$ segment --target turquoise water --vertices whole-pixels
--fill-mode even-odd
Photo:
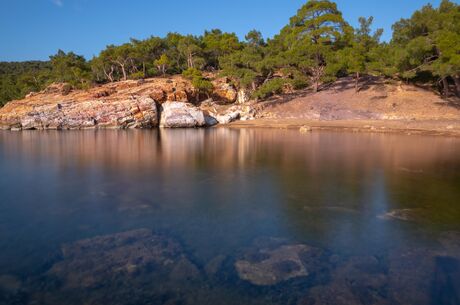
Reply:
[[[217,128],[205,130],[25,132],[0,132],[0,304],[399,304],[460,304],[460,139],[443,137],[321,132],[302,134],[295,130]]]

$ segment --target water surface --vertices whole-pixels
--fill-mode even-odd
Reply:
[[[460,138],[319,132],[301,134],[295,130],[217,128],[206,130],[25,132],[0,132],[0,304],[146,304],[460,304]]]

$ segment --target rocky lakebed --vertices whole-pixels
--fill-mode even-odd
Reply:
[[[234,256],[222,254],[202,264],[196,259],[178,239],[162,234],[157,234],[148,229],[137,229],[129,231],[85,239],[63,245],[41,268],[41,273],[22,279],[6,275],[0,275],[0,304],[100,304],[104,303],[117,304],[305,304],[317,305],[398,304],[404,305],[458,304],[460,275],[460,232],[446,232],[440,235],[438,248],[406,248],[396,249],[380,256],[343,256],[321,248],[280,238],[259,238],[249,247],[240,249]]]

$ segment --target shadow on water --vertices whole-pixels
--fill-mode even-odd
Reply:
[[[0,274],[0,304],[279,304],[311,305],[390,304],[410,305],[459,304],[460,282],[460,138],[318,132],[302,134],[295,130],[239,129],[218,128],[206,130],[100,131],[0,133]]]

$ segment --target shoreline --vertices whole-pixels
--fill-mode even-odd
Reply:
[[[255,119],[247,121],[236,121],[226,125],[218,125],[217,128],[266,128],[289,129],[297,129],[304,128],[302,132],[308,132],[318,130],[329,130],[349,132],[391,133],[396,133],[410,135],[427,135],[460,137],[460,120],[422,120],[418,121],[390,120],[333,120],[329,121],[323,120],[293,119]]]

